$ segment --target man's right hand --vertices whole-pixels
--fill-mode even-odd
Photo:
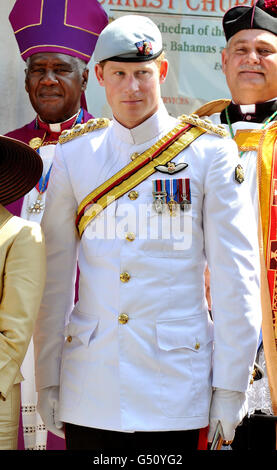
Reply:
[[[52,386],[39,390],[38,395],[38,401],[37,408],[40,415],[48,431],[49,431],[61,438],[65,438],[64,430],[64,426],[62,422],[58,419],[59,405],[59,386]]]

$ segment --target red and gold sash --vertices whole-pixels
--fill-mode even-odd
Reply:
[[[237,131],[235,139],[240,150],[246,151],[253,150],[257,150],[257,176],[259,192],[260,220],[260,239],[262,302],[263,315],[262,324],[263,342],[267,365],[267,370],[271,395],[272,405],[274,414],[277,415],[277,123],[275,123],[268,128],[260,130],[245,130]]]
[[[76,226],[81,237],[88,224],[104,209],[112,202],[125,194],[143,181],[156,171],[155,167],[159,165],[164,165],[170,161],[194,140],[207,131],[203,128],[195,127],[189,124],[185,124],[181,123],[163,137],[150,148],[138,156],[126,166],[89,194],[80,204],[77,213],[76,222]]]

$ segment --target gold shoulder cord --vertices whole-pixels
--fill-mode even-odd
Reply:
[[[230,135],[229,134],[225,129],[225,128],[222,124],[216,125],[209,119],[200,119],[198,115],[194,114],[188,115],[184,114],[178,117],[178,119],[183,123],[187,123],[204,129],[211,133],[217,134],[218,135],[222,137],[226,137]]]
[[[74,139],[75,138],[80,136],[98,129],[101,129],[109,126],[110,120],[106,118],[97,118],[95,119],[91,119],[85,123],[75,125],[72,129],[66,130],[62,132],[59,138],[59,143],[62,144],[66,143]]]

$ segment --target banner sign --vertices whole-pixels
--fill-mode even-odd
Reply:
[[[166,81],[162,88],[162,96],[169,113],[175,116],[185,113],[191,113],[203,103],[214,99],[229,98],[230,94],[225,81],[225,77],[221,69],[221,53],[226,43],[222,25],[222,17],[229,8],[240,5],[251,6],[254,0],[99,0],[111,19],[115,19],[122,15],[131,14],[137,14],[147,16],[152,19],[159,28],[162,34],[165,53],[169,63],[169,73]],[[105,94],[96,97],[94,85],[93,109],[97,108],[102,116],[101,110],[107,117],[107,109],[104,105]]]

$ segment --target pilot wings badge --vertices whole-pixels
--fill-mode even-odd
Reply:
[[[174,174],[183,170],[187,168],[189,164],[185,163],[180,163],[176,164],[173,162],[169,162],[165,165],[159,165],[155,167],[156,170],[160,172],[170,174]]]

